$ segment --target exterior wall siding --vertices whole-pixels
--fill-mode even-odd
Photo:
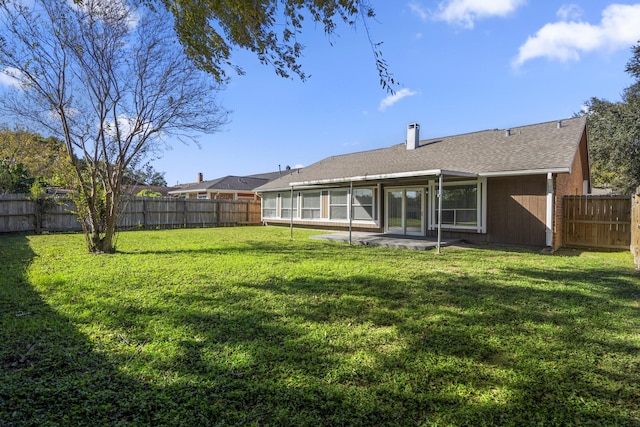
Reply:
[[[584,181],[589,180],[587,134],[585,129],[582,136],[579,148],[573,161],[570,174],[558,174],[554,182],[554,225],[553,250],[557,249],[563,246],[564,226],[563,211],[564,213],[564,196],[571,195],[584,195]]]
[[[487,182],[487,231],[486,242],[491,243],[498,243],[541,247],[545,247],[546,213],[546,175],[532,175],[530,176],[522,176],[489,178]]]

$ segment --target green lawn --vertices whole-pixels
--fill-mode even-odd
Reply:
[[[551,256],[514,248],[444,248],[442,253],[343,245],[309,239],[310,231],[296,230],[292,242],[288,229],[264,227],[130,232],[119,235],[117,255],[87,255],[81,235],[0,236],[0,426],[116,425],[363,426],[602,425],[640,425],[640,276],[634,272],[631,254],[564,251]]]

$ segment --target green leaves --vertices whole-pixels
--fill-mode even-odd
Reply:
[[[633,193],[640,184],[640,43],[633,48],[634,55],[627,65],[626,71],[637,79],[636,83],[624,89],[621,102],[613,102],[593,97],[586,105],[587,109],[592,179],[594,185],[608,187],[627,194]]]
[[[4,158],[0,163],[0,193],[28,193],[34,180],[29,180],[29,173],[22,163],[18,163]]]
[[[353,27],[360,20],[370,38],[367,20],[375,18],[375,12],[366,0],[343,0],[335,1],[313,0],[268,0],[259,2],[251,0],[207,0],[203,1],[185,0],[178,2],[166,0],[145,0],[149,4],[162,3],[174,16],[175,31],[186,52],[200,68],[212,74],[220,83],[227,80],[226,68],[230,67],[240,74],[244,73],[241,67],[231,61],[232,53],[235,49],[245,49],[255,54],[261,63],[272,66],[277,75],[286,78],[296,75],[302,80],[308,78],[299,62],[304,46],[296,41],[296,35],[301,33],[305,24],[305,15],[314,23],[321,23],[326,35],[331,36],[337,29],[337,24],[341,22]],[[376,59],[375,65],[380,77],[380,84],[386,91],[392,91],[396,83],[381,55],[379,43],[370,43]]]

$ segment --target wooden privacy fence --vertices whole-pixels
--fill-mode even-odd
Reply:
[[[119,230],[140,229],[188,228],[246,225],[261,225],[261,209],[259,201],[205,200],[173,198],[128,197],[123,200],[122,209],[118,224]],[[76,208],[70,199],[61,197],[42,201],[34,201],[23,195],[0,195],[0,232],[49,232],[80,231],[81,227],[76,215],[72,213]]]
[[[564,230],[563,241],[565,247],[617,250],[629,250],[631,242],[631,198],[627,196],[564,196],[563,228]]]

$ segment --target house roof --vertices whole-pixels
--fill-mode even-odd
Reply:
[[[213,180],[209,180],[198,183],[190,184],[177,190],[170,191],[169,194],[176,194],[210,190],[227,191],[252,191],[257,187],[269,182],[269,178],[264,178],[249,176],[227,176]]]
[[[169,194],[175,194],[210,191],[242,191],[251,192],[256,188],[272,180],[280,177],[285,173],[289,173],[293,170],[288,170],[285,172],[276,171],[245,176],[240,176],[230,175],[212,180],[203,181],[199,183],[195,183],[187,184],[179,188],[170,191]]]
[[[329,157],[307,167],[295,171],[258,187],[255,191],[269,191],[301,186],[399,177],[426,176],[444,174],[463,176],[491,176],[527,174],[554,172],[569,172],[580,143],[586,124],[585,116],[524,126],[503,130],[495,129],[439,138],[421,140],[415,149],[409,151],[404,143],[381,149]]]

